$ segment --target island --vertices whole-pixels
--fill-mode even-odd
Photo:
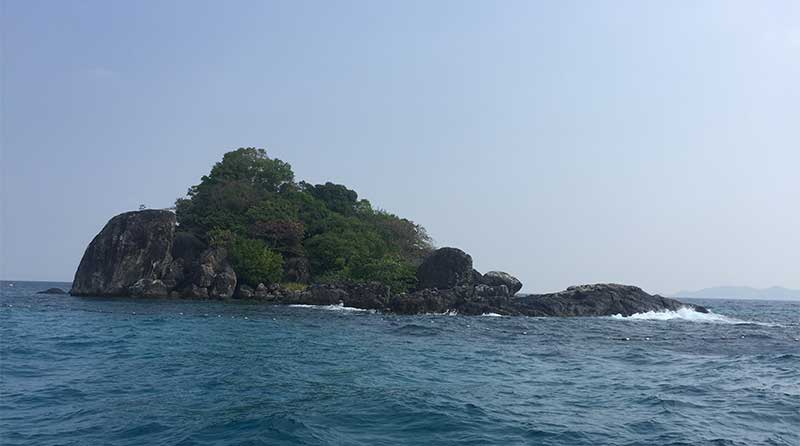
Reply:
[[[456,313],[465,315],[586,316],[630,315],[650,311],[676,310],[685,306],[704,313],[705,308],[656,295],[651,295],[634,286],[614,284],[580,285],[557,293],[518,296],[522,282],[504,271],[481,273],[473,268],[472,256],[452,246],[436,249],[423,226],[377,208],[344,185],[329,183],[313,185],[303,181],[296,182],[290,164],[268,157],[264,149],[242,148],[225,154],[220,162],[171,209],[130,211],[113,217],[89,244],[77,269],[70,294],[74,296],[110,296],[152,298],[237,299],[276,304],[338,305],[398,314]]]

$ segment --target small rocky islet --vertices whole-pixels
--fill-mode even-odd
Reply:
[[[153,298],[244,299],[274,304],[338,305],[401,314],[418,314],[456,312],[463,315],[489,314],[539,316],[589,316],[628,315],[650,311],[676,310],[686,306],[701,312],[708,311],[702,307],[647,293],[637,287],[617,284],[599,284],[576,286],[557,293],[516,296],[523,284],[506,272],[494,271],[482,274],[473,268],[471,256],[459,249],[446,247],[435,250],[416,270],[420,288],[412,292],[393,294],[389,286],[376,282],[344,282],[336,284],[312,284],[301,290],[293,290],[278,284],[259,284],[255,287],[237,283],[237,277],[223,249],[204,247],[199,240],[187,240],[176,236],[175,214],[167,210],[144,210],[124,213],[112,218],[87,248],[76,274],[70,294],[77,296],[117,296]]]
[[[636,313],[672,310],[687,307],[706,313],[706,308],[647,293],[635,286],[612,284],[580,285],[557,293],[516,296],[523,283],[509,273],[494,270],[483,274],[474,269],[471,255],[452,247],[433,249],[423,227],[382,211],[374,211],[367,200],[357,200],[357,194],[342,185],[295,183],[289,164],[267,158],[264,150],[248,148],[230,152],[190,191],[188,199],[179,199],[175,210],[143,210],[126,212],[112,218],[90,243],[77,269],[70,294],[74,296],[109,296],[149,298],[236,299],[275,304],[338,305],[397,314],[457,313],[463,315],[588,316],[631,315]],[[370,240],[375,251],[361,249],[359,233]],[[234,197],[233,208],[218,197]],[[316,219],[327,219],[328,224],[317,224]],[[333,252],[340,245],[343,253]],[[242,196],[252,201],[242,203]]]

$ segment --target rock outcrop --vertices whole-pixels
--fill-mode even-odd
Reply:
[[[227,258],[227,254],[224,249],[206,247],[204,243],[191,234],[176,233],[176,218],[173,212],[165,210],[145,210],[124,213],[112,218],[90,244],[85,252],[75,276],[70,294],[80,296],[184,297],[201,298],[231,298],[236,288],[237,277]]]
[[[515,277],[505,272],[499,271],[491,271],[482,275],[481,283],[491,286],[499,286],[503,285],[507,287],[511,296],[515,295],[522,287],[522,283]]]
[[[428,289],[432,288],[441,289],[448,289],[460,286],[473,284],[477,272],[473,268],[473,264],[471,256],[460,249],[448,247],[444,247],[436,250],[424,260],[417,270],[416,274],[419,289]]]
[[[159,210],[145,210],[125,213],[113,217],[87,247],[76,273],[70,293],[74,295],[91,296],[122,296],[130,294],[129,288],[141,280],[160,280],[168,266],[172,261],[171,251],[176,224],[175,214],[169,211]]]
[[[225,249],[217,248],[207,248],[200,256],[198,263],[188,272],[191,278],[189,286],[190,293],[199,294],[212,298],[228,298],[232,297],[236,289],[237,277],[227,258],[227,253]]]
[[[514,299],[509,309],[510,314],[522,314],[532,316],[607,316],[619,314],[624,316],[651,311],[677,310],[683,307],[688,307],[705,314],[709,311],[701,306],[683,303],[674,299],[648,294],[638,287],[618,284],[594,284],[569,287],[566,291],[540,295],[530,295]]]
[[[484,284],[474,285],[462,285],[446,289],[428,288],[409,293],[391,294],[388,287],[379,283],[358,284],[354,283],[338,284],[312,285],[303,291],[291,291],[277,285],[267,286],[262,284],[254,290],[246,290],[247,298],[275,304],[338,305],[405,315],[455,313],[463,315],[478,315],[490,313],[513,316],[518,315],[541,317],[552,316],[560,317],[581,316],[607,316],[619,314],[624,316],[651,311],[677,310],[682,307],[688,307],[700,312],[708,312],[705,308],[656,295],[650,295],[637,287],[614,284],[579,285],[557,293],[513,297],[505,284],[492,286]]]
[[[251,293],[249,289],[245,298],[276,304],[337,305],[404,315],[456,313],[463,315],[478,315],[491,313],[512,316],[559,317],[628,315],[650,311],[676,310],[682,307],[688,307],[700,312],[708,312],[705,308],[656,295],[651,295],[634,286],[611,284],[598,284],[573,287],[559,293],[513,297],[505,285],[491,286],[483,284],[475,285],[463,285],[447,289],[429,288],[409,293],[391,294],[389,288],[379,283],[358,284],[345,283],[339,284],[312,285],[303,291],[291,291],[277,285],[267,286],[262,284]]]
[[[638,287],[614,284],[596,284],[571,287],[561,292],[549,294],[511,297],[505,285],[491,287],[487,285],[454,287],[450,289],[425,289],[412,293],[392,296],[386,311],[403,314],[437,313],[454,312],[464,315],[477,315],[491,313],[506,315],[520,315],[540,317],[551,316],[563,317],[580,316],[609,316],[619,314],[624,316],[651,311],[677,310],[682,307],[688,307],[703,313],[709,311],[703,307],[680,302],[676,300],[646,293]]]

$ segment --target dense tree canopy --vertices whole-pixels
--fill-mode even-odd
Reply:
[[[314,185],[304,182],[296,183],[290,164],[268,157],[263,149],[241,148],[226,154],[198,184],[190,188],[186,197],[176,200],[176,212],[181,231],[193,233],[208,242],[225,245],[231,256],[234,268],[243,282],[252,285],[282,281],[283,266],[288,260],[307,259],[313,281],[379,281],[391,286],[397,292],[415,286],[414,269],[432,248],[432,241],[423,227],[385,211],[374,209],[368,200],[359,200],[357,192],[342,185],[331,183]]]

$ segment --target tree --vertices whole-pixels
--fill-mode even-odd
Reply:
[[[241,148],[223,155],[223,160],[214,166],[209,175],[201,177],[201,183],[190,188],[186,199],[179,199],[176,203],[176,212],[178,221],[184,228],[202,233],[218,228],[229,229],[241,234],[245,231],[247,222],[244,216],[246,211],[269,195],[278,193],[284,185],[293,183],[294,175],[289,164],[277,159],[269,159],[263,149],[249,148]]]
[[[391,247],[393,252],[403,259],[410,262],[415,265],[419,265],[425,257],[433,251],[433,240],[428,234],[425,228],[407,219],[401,218],[393,214],[383,211],[378,211],[372,216],[372,220],[378,231]]]
[[[306,183],[302,184],[311,195],[320,200],[332,211],[348,216],[353,215],[355,212],[358,199],[358,194],[354,191],[348,188],[343,185],[327,182],[323,185],[310,185]]]
[[[368,200],[358,198],[358,193],[340,184],[328,183],[313,185],[305,182],[295,183],[291,165],[280,160],[268,158],[264,149],[242,148],[226,154],[198,184],[189,189],[187,196],[177,200],[175,208],[181,230],[195,235],[208,243],[224,246],[228,251],[235,270],[244,283],[254,284],[280,281],[284,261],[306,263],[307,258],[313,281],[336,280],[379,281],[391,286],[395,291],[402,291],[414,285],[414,270],[424,256],[432,250],[432,241],[423,227],[393,214],[375,209]]]

